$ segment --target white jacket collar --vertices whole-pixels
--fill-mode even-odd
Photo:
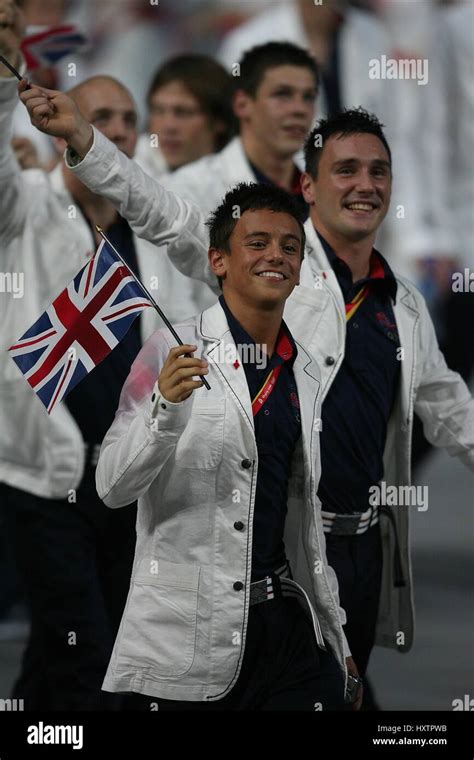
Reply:
[[[235,137],[220,153],[221,164],[225,178],[228,182],[229,188],[241,182],[255,182],[256,178],[252,171],[250,164],[245,154],[240,137]]]
[[[230,361],[220,361],[219,352],[215,353],[220,343],[225,337],[225,342],[233,345],[234,341],[222,305],[218,302],[197,316],[197,327],[202,338],[212,344],[202,353],[214,364],[225,382],[231,390],[235,400],[244,416],[250,429],[254,430],[254,423],[248,386],[244,369],[240,363],[237,367]],[[316,362],[303,346],[295,339],[298,352],[293,366],[294,374],[299,396],[303,437],[310,440],[314,413],[314,402],[321,384],[319,368]]]

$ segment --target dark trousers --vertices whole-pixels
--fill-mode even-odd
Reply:
[[[159,710],[262,710],[307,711],[341,709],[344,704],[344,677],[336,659],[329,649],[325,652],[317,646],[312,625],[298,601],[290,596],[263,602],[250,607],[247,636],[241,672],[235,685],[229,694],[221,700],[210,702],[190,702],[158,700]]]
[[[352,655],[361,676],[365,675],[374,642],[380,595],[382,568],[382,549],[380,533],[380,525],[378,523],[361,535],[341,536],[326,533],[326,547],[328,562],[336,572],[339,586],[340,602],[347,615],[347,623],[344,629]],[[375,702],[369,682],[365,679],[363,708],[368,709],[376,709]]]
[[[9,517],[10,534],[15,545],[18,567],[25,587],[31,618],[31,633],[23,659],[20,675],[12,696],[25,699],[25,709],[86,709],[119,709],[122,701],[120,696],[100,691],[128,593],[134,551],[136,507],[131,506],[116,510],[107,509],[96,493],[93,467],[88,467],[76,495],[76,503],[65,500],[45,499],[2,485],[2,494]]]

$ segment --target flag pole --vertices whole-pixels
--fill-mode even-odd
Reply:
[[[0,56],[0,62],[7,67],[14,76],[16,76],[19,81],[21,81],[26,78],[22,76],[1,54]],[[31,89],[29,82],[26,88],[27,89]]]
[[[183,343],[172,325],[147,289],[140,280],[130,268],[123,258],[105,234],[100,226],[94,225],[97,231],[114,252],[127,269],[128,269],[135,280],[152,304],[157,312],[168,328],[179,345],[183,345]],[[202,383],[209,391],[211,388],[205,377],[201,376]],[[186,354],[185,356],[191,358],[190,354]]]

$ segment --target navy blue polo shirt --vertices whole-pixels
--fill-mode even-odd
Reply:
[[[273,391],[254,418],[256,442],[258,453],[258,468],[253,526],[251,582],[259,580],[283,565],[286,559],[283,537],[287,508],[288,483],[291,473],[291,461],[296,444],[301,434],[298,395],[293,373],[293,365],[298,350],[286,325],[282,320],[280,336],[283,330],[291,345],[292,356],[287,359],[281,358],[275,351],[263,369],[254,362],[240,360],[244,369],[251,399],[255,398],[263,386],[270,371],[280,363],[282,367]],[[219,299],[226,316],[235,345],[255,345],[254,340],[235,318],[221,295]],[[243,358],[249,356],[244,353]]]
[[[360,512],[369,509],[369,489],[384,477],[383,459],[388,423],[398,388],[400,373],[400,361],[397,357],[399,340],[392,304],[396,300],[397,282],[386,260],[374,248],[369,276],[353,284],[351,271],[345,262],[338,258],[324,239],[319,236],[342,291],[345,303],[351,303],[364,285],[369,285],[368,294],[346,325],[346,346],[344,359],[322,406],[321,453],[322,474],[318,492],[324,511],[340,513]]]
[[[111,425],[118,407],[120,394],[133,362],[141,347],[140,316],[137,316],[123,340],[66,396],[65,402],[80,430],[84,441],[89,444],[100,444]],[[138,275],[138,265],[132,231],[125,219],[117,215],[117,220],[107,229],[106,234],[133,272]]]

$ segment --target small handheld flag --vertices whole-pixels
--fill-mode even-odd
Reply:
[[[123,261],[118,260],[110,246],[103,240],[96,253],[35,323],[9,350],[11,356],[49,413],[90,371],[102,361],[123,338],[140,312],[154,304],[144,295],[143,288]]]
[[[182,341],[172,325],[163,312],[154,300],[149,292],[141,282],[134,276],[137,283],[142,289],[145,294],[168,328],[179,345],[183,345]],[[98,225],[95,226],[97,231],[107,243],[122,262],[126,266],[125,262],[118,251],[112,244]],[[201,381],[209,391],[211,388],[205,377],[201,377]],[[189,353],[184,355],[189,358]]]
[[[43,67],[51,67],[64,57],[72,55],[85,46],[88,42],[87,38],[72,25],[45,27],[23,38],[21,48],[28,71]]]

